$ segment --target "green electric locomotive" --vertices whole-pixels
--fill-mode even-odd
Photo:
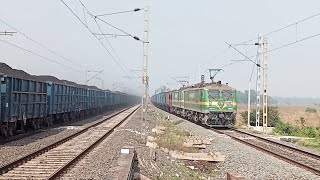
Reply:
[[[172,100],[170,108],[170,112],[178,115],[195,122],[199,123],[204,124],[211,127],[231,127],[235,125],[236,114],[237,108],[237,101],[236,90],[226,84],[227,85],[222,84],[220,81],[216,83],[205,83],[199,84],[189,87],[185,87],[171,92]]]

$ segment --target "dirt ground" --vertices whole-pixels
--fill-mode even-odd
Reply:
[[[277,105],[280,113],[280,119],[285,122],[289,122],[291,124],[295,126],[302,126],[301,122],[305,121],[304,124],[305,126],[318,127],[320,126],[320,107],[315,105]],[[241,104],[239,106],[238,104],[237,122],[237,126],[239,126],[243,125],[243,120],[240,114],[242,112],[246,111],[247,109],[247,105]],[[306,108],[313,108],[317,110],[317,112],[315,113],[311,113],[305,112]],[[253,108],[255,107],[254,105]]]

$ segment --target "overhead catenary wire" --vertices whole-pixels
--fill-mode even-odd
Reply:
[[[295,41],[293,42],[288,43],[275,48],[274,48],[262,53],[259,54],[262,55],[266,53],[273,52],[281,49],[295,44],[310,39],[320,36],[320,33],[319,33],[312,35]],[[247,58],[252,58],[256,56],[257,55],[251,55],[253,56],[248,56],[244,59],[241,61],[232,62],[225,65],[220,68],[222,68],[230,66],[234,64],[235,64],[246,61],[246,60],[250,61],[252,61]]]
[[[73,70],[77,72],[83,73],[82,72],[76,69],[71,67],[59,62],[46,57],[36,53],[30,50],[19,46],[14,44],[1,39],[0,40],[1,42],[5,43],[21,50],[25,51],[41,58],[54,63],[58,64]]]
[[[100,71],[92,77],[86,81],[86,83],[95,78],[97,79],[97,76],[105,71],[103,70],[101,71]]]
[[[112,59],[119,67],[126,75],[127,73],[123,68],[121,65],[115,58],[103,43],[94,33],[80,18],[63,0],[60,0],[69,10],[80,22],[84,25],[87,29],[100,43],[106,51],[109,54]]]
[[[320,33],[319,33],[317,34],[316,34],[303,38],[299,40],[297,40],[295,41],[281,46],[268,50],[266,53],[275,51],[281,49],[285,47],[290,46],[297,43],[310,39],[314,38],[318,36],[320,36]],[[264,54],[263,52],[262,54]]]
[[[266,53],[273,52],[281,49],[295,44],[301,42],[305,41],[306,40],[307,40],[320,36],[320,33],[319,33],[312,35],[298,40],[282,45],[278,47],[274,48],[262,53],[259,54],[262,55]],[[255,55],[251,56],[248,58],[251,58],[255,56]]]
[[[139,37],[138,39],[138,37],[131,34],[115,26],[99,17],[94,15],[89,12],[88,13],[96,19],[97,19],[102,22],[121,32],[125,34],[126,35],[130,36],[135,39],[135,40],[140,41],[144,43],[149,43],[147,42],[142,41]]]
[[[278,32],[293,26],[297,26],[298,24],[311,19],[316,17],[320,15],[320,12],[317,13],[312,15],[298,21],[294,22],[290,24],[279,28],[264,34],[261,36],[267,36],[274,33]],[[238,44],[239,45],[244,45],[249,42],[258,39],[256,38],[252,39],[251,39]]]
[[[81,65],[76,63],[69,59],[61,55],[55,51],[51,49],[39,42],[35,40],[26,34],[14,27],[8,23],[1,19],[0,18],[0,22],[1,22],[7,26],[13,29],[20,34],[29,40],[35,43],[45,49],[61,58],[72,63],[73,64],[79,66],[81,69],[82,67]]]
[[[121,32],[129,36],[134,37],[136,37],[131,34],[119,28],[104,20],[98,17],[94,16],[96,20],[97,19],[101,21],[102,22],[103,22],[108,25]]]
[[[118,54],[113,47],[106,37],[105,39],[106,41],[109,45],[116,56],[119,60],[121,60]],[[137,76],[141,78],[141,76],[137,73],[134,71],[133,71],[127,67],[127,66],[123,64],[124,67],[128,70],[132,72],[137,75]],[[102,34],[104,33],[102,30],[101,26],[99,24],[96,20],[97,19],[94,19],[98,27]]]
[[[254,63],[255,64],[260,67],[260,65],[256,63],[250,58],[246,55],[234,47],[230,44],[226,42],[224,42],[230,46],[228,47],[230,47],[238,52],[242,55],[247,59]]]
[[[132,10],[123,11],[112,13],[108,13],[104,14],[96,15],[96,17],[103,16],[113,15],[127,13],[132,12],[139,11],[142,9],[138,8],[136,8]]]
[[[107,38],[105,38],[106,41],[115,55],[120,62],[121,60],[118,54],[115,50],[110,42]],[[104,37],[106,37],[106,34],[105,36],[104,33],[101,27],[97,21],[95,17],[94,20],[99,30]],[[79,1],[83,7],[85,10],[86,8],[87,13],[92,16],[92,14],[82,2],[81,0],[79,0]],[[128,70],[134,73],[139,77],[141,78],[141,76],[127,67],[125,64],[122,65]],[[96,37],[96,33],[92,33],[95,35]]]

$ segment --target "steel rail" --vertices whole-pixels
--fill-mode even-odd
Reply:
[[[277,145],[282,146],[291,150],[296,151],[299,153],[306,155],[315,159],[316,159],[320,160],[320,155],[316,154],[306,151],[299,149],[296,148],[285,144],[283,144],[279,142],[268,139],[254,134],[246,132],[236,129],[232,128],[234,129],[231,129],[237,132],[242,133],[247,135],[252,136],[259,139],[269,143],[272,143]]]
[[[224,134],[239,142],[254,148],[263,152],[269,153],[269,154],[273,155],[273,156],[286,161],[293,164],[303,168],[316,174],[316,175],[320,175],[320,169],[318,168],[312,167],[303,163],[299,162],[295,160],[280,154],[272,151],[268,149],[247,141],[243,139],[237,137],[222,131],[223,130],[210,129],[218,133],[223,134]],[[280,143],[276,143],[273,141],[264,141],[266,139],[261,137],[257,138],[265,142],[286,148],[287,148],[287,146]],[[257,136],[250,134],[252,133],[245,133],[241,131],[235,131],[241,133],[254,137],[256,137]],[[303,150],[301,150],[288,146],[291,147],[288,149],[293,150],[298,152],[298,153]],[[317,159],[318,155],[317,155],[313,158]],[[306,155],[308,154],[310,153],[306,153]]]
[[[40,128],[42,129],[33,130],[19,134],[14,135],[6,138],[0,136],[0,145],[4,145],[8,143],[9,143],[25,138],[41,133],[45,131],[49,130],[62,126],[72,125],[74,123],[80,122],[87,119],[95,117],[97,117],[103,114],[98,114],[92,116],[84,117],[77,119],[69,121],[56,124],[55,124],[51,126],[45,127]],[[108,116],[109,115],[113,113],[107,112],[102,112]],[[116,109],[121,111],[124,109]]]
[[[115,113],[108,116],[104,119],[89,126],[79,131],[60,140],[51,144],[40,149],[23,156],[23,157],[18,158],[0,167],[0,175],[1,175],[16,167],[23,163],[35,158],[36,157],[58,146],[80,135],[86,132],[91,128],[103,123],[104,122],[118,115],[131,108],[133,107],[128,107],[130,108],[127,108]]]
[[[140,106],[138,107],[130,113],[123,119],[112,128],[103,134],[99,139],[94,142],[84,150],[77,155],[77,156],[70,160],[70,161],[60,168],[55,172],[48,178],[49,180],[57,178],[73,164],[77,161],[84,155],[95,147],[99,144],[106,138],[113,133],[116,128],[118,127],[126,120],[138,110]]]

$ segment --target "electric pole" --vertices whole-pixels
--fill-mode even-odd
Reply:
[[[268,93],[267,89],[268,87],[267,72],[268,67],[267,52],[267,39],[265,36],[263,39],[263,132],[266,133],[267,127],[267,123],[268,115],[267,117],[268,109]]]
[[[256,92],[256,99],[257,97],[256,103],[257,107],[256,112],[256,122],[255,126],[258,127],[259,127],[260,116],[261,102],[261,90],[260,92],[261,86],[261,68],[259,65],[257,68],[257,75]],[[258,49],[257,64],[261,65],[261,56],[260,58],[262,46],[261,35],[259,35],[258,40]]]
[[[146,135],[146,122],[147,104],[148,104],[147,100],[149,96],[148,95],[149,84],[148,67],[148,52],[149,34],[149,23],[148,14],[149,8],[147,5],[144,9],[145,13],[144,20],[144,32],[143,51],[143,72],[142,79],[144,87],[144,90],[142,98],[141,118],[141,123],[142,123],[141,127],[141,131],[142,135]]]

